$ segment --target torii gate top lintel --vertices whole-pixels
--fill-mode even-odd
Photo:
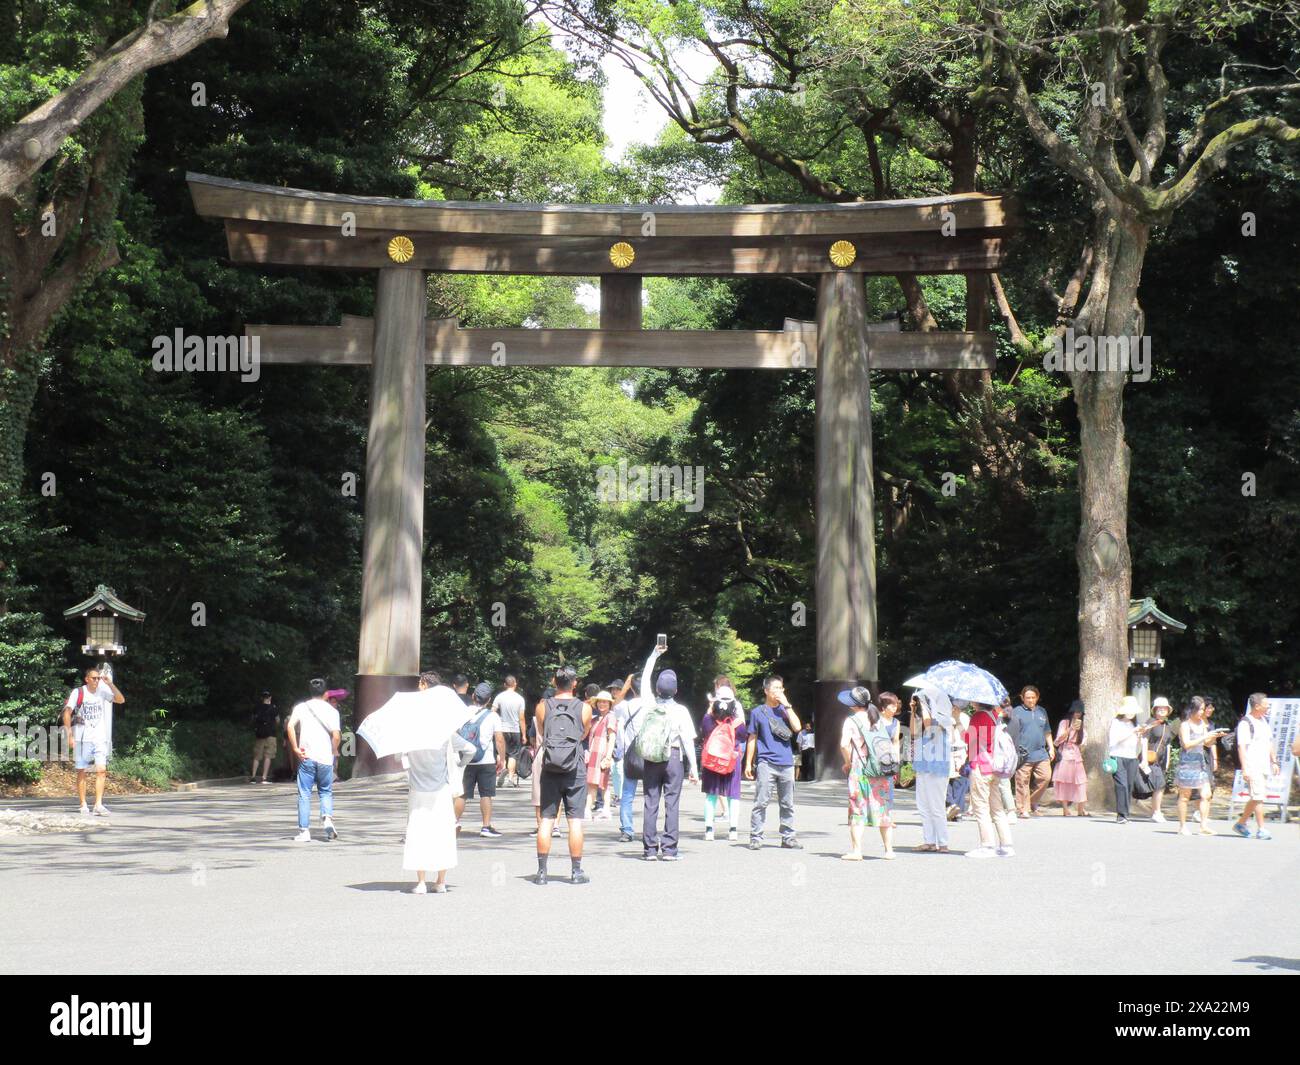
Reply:
[[[861,273],[963,273],[996,270],[1002,263],[1006,235],[1015,224],[1012,202],[1002,195],[972,193],[904,200],[806,204],[695,205],[574,205],[396,199],[317,192],[235,181],[192,173],[186,175],[196,211],[203,217],[224,220],[231,259],[238,262],[382,269],[396,264],[429,271],[588,276],[599,274],[660,275],[816,274],[832,268]]]

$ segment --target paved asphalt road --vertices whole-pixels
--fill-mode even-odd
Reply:
[[[341,784],[335,799],[339,841],[295,844],[295,797],[290,785],[220,787],[186,793],[116,798],[110,826],[79,833],[0,837],[0,893],[11,916],[0,925],[0,970],[7,973],[644,972],[1051,973],[1300,973],[1300,826],[1272,824],[1273,842],[1241,840],[1216,820],[1216,838],[1179,837],[1176,825],[1044,817],[1016,825],[1016,858],[982,861],[912,851],[921,838],[911,793],[900,792],[897,861],[841,862],[847,836],[841,786],[799,785],[797,820],[803,852],[776,847],[776,804],[769,810],[768,847],[754,854],[740,844],[702,841],[702,795],[692,788],[683,799],[682,862],[643,863],[639,844],[618,844],[616,822],[592,823],[584,865],[593,883],[578,887],[558,879],[542,889],[525,881],[535,868],[528,790],[504,790],[494,819],[503,839],[466,838],[446,896],[403,894],[412,878],[401,869],[405,784]],[[0,804],[0,809],[75,812],[71,805],[25,799]],[[953,825],[954,848],[973,846],[975,825]],[[551,872],[568,875],[566,844],[556,839]],[[1184,904],[1190,901],[1199,915],[1190,931]],[[880,853],[873,829],[868,854]],[[477,827],[476,802],[465,821]]]

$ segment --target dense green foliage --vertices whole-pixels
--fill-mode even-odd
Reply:
[[[372,279],[345,273],[231,267],[220,228],[196,218],[183,180],[186,169],[273,184],[380,195],[528,200],[633,201],[678,196],[708,180],[731,202],[809,199],[803,188],[733,145],[696,144],[674,126],[618,164],[605,162],[598,80],[505,1],[352,3],[258,0],[234,21],[229,38],[148,74],[139,90],[141,142],[123,179],[118,264],[73,299],[46,343],[25,447],[23,495],[0,501],[0,529],[20,567],[1,575],[10,609],[0,617],[0,721],[47,718],[77,669],[79,636],[59,615],[103,580],[149,617],[129,630],[118,679],[128,698],[119,764],[147,780],[242,771],[246,753],[240,731],[261,686],[292,702],[314,674],[350,687],[355,664],[367,393],[364,370],[266,367],[259,381],[153,372],[150,339],[162,333],[239,333],[245,323],[327,323],[372,309]],[[513,670],[531,696],[559,660],[601,684],[639,668],[656,632],[666,631],[685,698],[697,705],[715,672],[729,672],[743,689],[774,668],[805,705],[814,679],[812,373],[437,368],[428,375],[424,662],[490,679]],[[1154,379],[1128,388],[1134,587],[1191,627],[1167,646],[1170,669],[1156,684],[1174,698],[1204,689],[1237,706],[1249,690],[1290,691],[1300,680],[1300,603],[1286,580],[1300,562],[1300,388],[1292,315],[1300,268],[1291,214],[1300,204],[1293,159],[1265,146],[1213,183],[1198,207],[1155,235],[1141,294],[1157,353]],[[1053,712],[1075,697],[1076,427],[1063,382],[1045,373],[995,325],[1003,341],[993,391],[1017,450],[996,476],[973,450],[972,413],[933,374],[877,374],[873,385],[882,679],[887,687],[936,658],[967,657],[988,665],[1011,686],[1035,680]],[[1025,333],[1041,336],[1055,313],[1039,286],[1054,252],[1077,228],[1081,201],[1013,129],[988,120],[983,183],[1021,194],[1027,230],[1004,281]],[[783,317],[812,318],[814,294],[804,282],[656,281],[648,284],[647,326],[778,328]],[[473,325],[591,325],[578,280],[434,277],[430,311]],[[830,140],[837,79],[825,77],[799,109],[778,93],[751,100],[754,126],[806,146],[832,144],[816,164],[846,187],[870,189],[872,161],[850,131]],[[599,500],[597,469],[619,463],[704,467],[704,507]],[[948,175],[924,150],[924,109],[910,99],[910,133],[880,142],[891,196],[947,192]],[[1190,47],[1172,76],[1187,96],[1217,75],[1229,44]],[[942,328],[964,328],[964,280],[925,280],[926,304]],[[897,281],[879,277],[868,292],[877,315],[909,314]],[[1286,62],[1296,42],[1254,43],[1254,60]],[[1259,217],[1259,236],[1241,236],[1242,210]],[[15,83],[18,59],[3,55],[4,87]],[[107,28],[86,21],[77,32],[108,40]],[[206,85],[207,106],[191,104],[194,82]],[[1255,474],[1257,495],[1242,495],[1242,473]]]

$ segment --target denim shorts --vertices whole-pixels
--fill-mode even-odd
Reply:
[[[105,740],[79,740],[74,743],[74,751],[75,769],[84,770],[94,767],[98,769],[106,767],[108,748]]]

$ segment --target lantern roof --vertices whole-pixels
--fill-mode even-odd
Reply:
[[[138,622],[145,620],[145,613],[127,604],[118,598],[112,589],[104,584],[99,584],[91,597],[63,612],[65,618],[70,619],[88,614],[92,611],[101,612],[108,610],[122,618]]]
[[[1154,622],[1177,632],[1182,632],[1186,630],[1186,624],[1178,621],[1160,610],[1156,605],[1153,598],[1148,597],[1140,599],[1131,599],[1127,617],[1127,625],[1131,628],[1143,623]]]

